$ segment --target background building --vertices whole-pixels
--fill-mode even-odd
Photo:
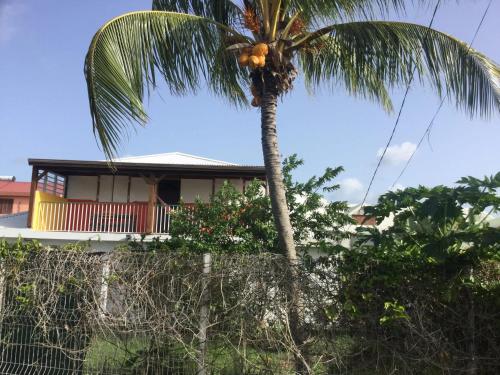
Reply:
[[[30,182],[17,182],[14,177],[0,177],[0,215],[4,215],[15,214],[28,211],[29,207],[30,187]]]

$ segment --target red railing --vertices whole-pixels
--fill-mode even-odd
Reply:
[[[82,202],[41,202],[38,209],[37,228],[34,229],[45,231],[88,232],[109,233],[144,233],[148,232],[147,224],[148,222],[148,203],[143,202],[131,203]],[[153,233],[168,233],[171,223],[170,212],[178,208],[177,206],[157,205],[153,211]]]

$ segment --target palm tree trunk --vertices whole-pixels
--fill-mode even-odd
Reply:
[[[293,237],[293,232],[290,220],[288,207],[286,199],[283,177],[281,166],[281,160],[278,145],[276,122],[277,95],[269,92],[265,92],[262,99],[261,116],[262,146],[267,179],[273,214],[278,235],[280,249],[285,253],[291,265],[297,266],[297,255]]]
[[[289,321],[292,338],[295,344],[294,352],[296,368],[296,372],[300,374],[309,373],[308,367],[303,355],[300,352],[300,348],[303,342],[300,321],[300,287],[298,271],[298,260],[289,213],[286,197],[281,164],[281,158],[279,153],[276,122],[277,98],[277,94],[264,88],[261,106],[261,124],[263,153],[267,179],[272,208],[273,215],[278,235],[280,249],[286,254],[289,266],[290,274],[290,279],[288,284],[289,310]]]

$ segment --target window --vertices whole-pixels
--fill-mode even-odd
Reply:
[[[13,199],[0,199],[0,215],[3,214],[11,214],[13,210]]]
[[[43,172],[38,182],[37,186],[37,190],[62,197],[64,197],[65,193],[65,189],[66,179],[64,176],[54,173],[50,172]]]

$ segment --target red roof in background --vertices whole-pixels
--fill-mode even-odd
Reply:
[[[24,182],[0,181],[0,196],[29,196],[30,194],[31,182]]]
[[[353,214],[352,216],[356,223],[360,225],[376,225],[376,219],[375,217],[371,217],[361,214]]]

